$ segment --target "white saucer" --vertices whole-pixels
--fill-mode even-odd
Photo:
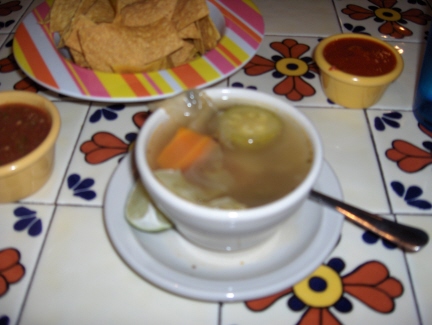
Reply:
[[[122,161],[111,178],[104,200],[104,216],[107,231],[114,247],[126,263],[143,278],[164,289],[173,293],[195,299],[210,301],[244,301],[264,297],[281,291],[295,284],[314,271],[325,259],[333,249],[339,238],[344,218],[341,214],[308,200],[296,215],[289,219],[271,239],[257,247],[245,251],[230,253],[214,252],[197,247],[187,241],[173,229],[158,233],[141,232],[130,226],[126,220],[124,211],[128,194],[134,183],[136,175],[130,153]],[[341,190],[335,175],[327,163],[324,163],[322,171],[316,185],[315,189],[341,199]]]

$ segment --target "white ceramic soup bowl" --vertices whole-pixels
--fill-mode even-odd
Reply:
[[[225,89],[215,88],[203,91],[217,104],[230,101],[264,107],[272,110],[278,114],[288,114],[302,126],[310,140],[313,150],[313,161],[307,175],[300,185],[283,197],[268,204],[241,210],[227,210],[199,205],[186,200],[173,193],[160,183],[154,175],[146,157],[150,141],[155,130],[167,123],[171,117],[162,109],[157,109],[148,119],[140,131],[136,141],[135,150],[135,161],[142,181],[157,207],[173,222],[175,229],[189,241],[204,248],[220,251],[232,251],[249,248],[263,242],[275,233],[279,225],[284,222],[293,215],[307,198],[320,173],[323,159],[323,151],[320,138],[315,128],[307,118],[295,108],[286,102],[270,95],[250,90],[231,88]],[[268,161],[269,169],[272,161]]]

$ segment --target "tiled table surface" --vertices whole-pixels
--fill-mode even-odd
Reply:
[[[326,270],[335,276],[332,281],[322,281],[301,290],[295,285],[270,299],[230,303],[195,301],[166,292],[145,281],[130,269],[117,254],[109,240],[103,221],[103,196],[110,178],[120,160],[127,152],[139,128],[133,121],[134,115],[147,109],[143,104],[116,105],[81,101],[60,96],[31,83],[14,64],[11,48],[12,38],[21,18],[40,2],[28,0],[0,2],[0,90],[22,89],[36,91],[54,101],[60,110],[63,123],[57,145],[55,170],[48,183],[36,194],[19,202],[0,205],[0,312],[0,325],[17,324],[190,324],[252,325],[257,324],[432,324],[431,244],[417,254],[406,254],[345,221],[339,243],[317,272]],[[257,55],[274,62],[287,56],[308,63],[308,72],[293,78],[293,70],[278,71],[274,68],[255,76],[243,69],[215,87],[233,86],[258,89],[286,100],[297,107],[313,121],[322,136],[326,159],[337,175],[346,201],[392,219],[422,228],[432,235],[432,134],[420,129],[412,113],[413,91],[432,10],[425,0],[380,1],[376,0],[330,0],[302,1],[255,0],[265,20],[266,35]],[[322,92],[311,58],[313,48],[322,37],[341,32],[356,32],[367,33],[384,39],[399,47],[405,61],[404,72],[375,106],[366,110],[347,110],[329,102]],[[7,256],[16,256],[23,271],[13,280],[6,276]],[[96,156],[84,151],[82,144],[91,141],[100,146],[99,140],[102,133],[106,133],[106,148]],[[279,54],[269,46],[273,42],[284,42],[287,50]],[[398,26],[404,26],[404,34],[398,34]],[[308,45],[300,52],[298,43]],[[288,88],[289,81],[294,81],[295,88]],[[321,295],[318,300],[307,292]],[[323,299],[332,294],[337,298]]]

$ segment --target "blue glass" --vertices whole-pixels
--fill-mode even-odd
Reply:
[[[427,44],[425,53],[423,59],[422,65],[415,96],[413,112],[418,122],[425,126],[428,130],[432,131],[432,23],[429,31]]]

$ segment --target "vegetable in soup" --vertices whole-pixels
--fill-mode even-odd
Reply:
[[[0,166],[10,163],[23,157],[32,151],[40,145],[49,133],[51,126],[51,117],[47,112],[35,107],[23,104],[7,104],[0,107]]]
[[[332,67],[347,73],[359,76],[373,77],[386,74],[392,71],[396,65],[396,57],[390,50],[377,42],[355,38],[343,38],[330,43],[325,47],[323,55],[328,63],[332,65]]]
[[[179,196],[199,204],[226,209],[239,209],[264,205],[283,197],[297,187],[304,179],[311,168],[313,157],[312,145],[306,133],[300,125],[285,113],[247,104],[235,103],[230,106],[219,108],[198,127],[193,123],[177,127],[167,124],[160,126],[152,137],[147,154],[147,158],[159,181]],[[190,125],[195,125],[191,130]]]

